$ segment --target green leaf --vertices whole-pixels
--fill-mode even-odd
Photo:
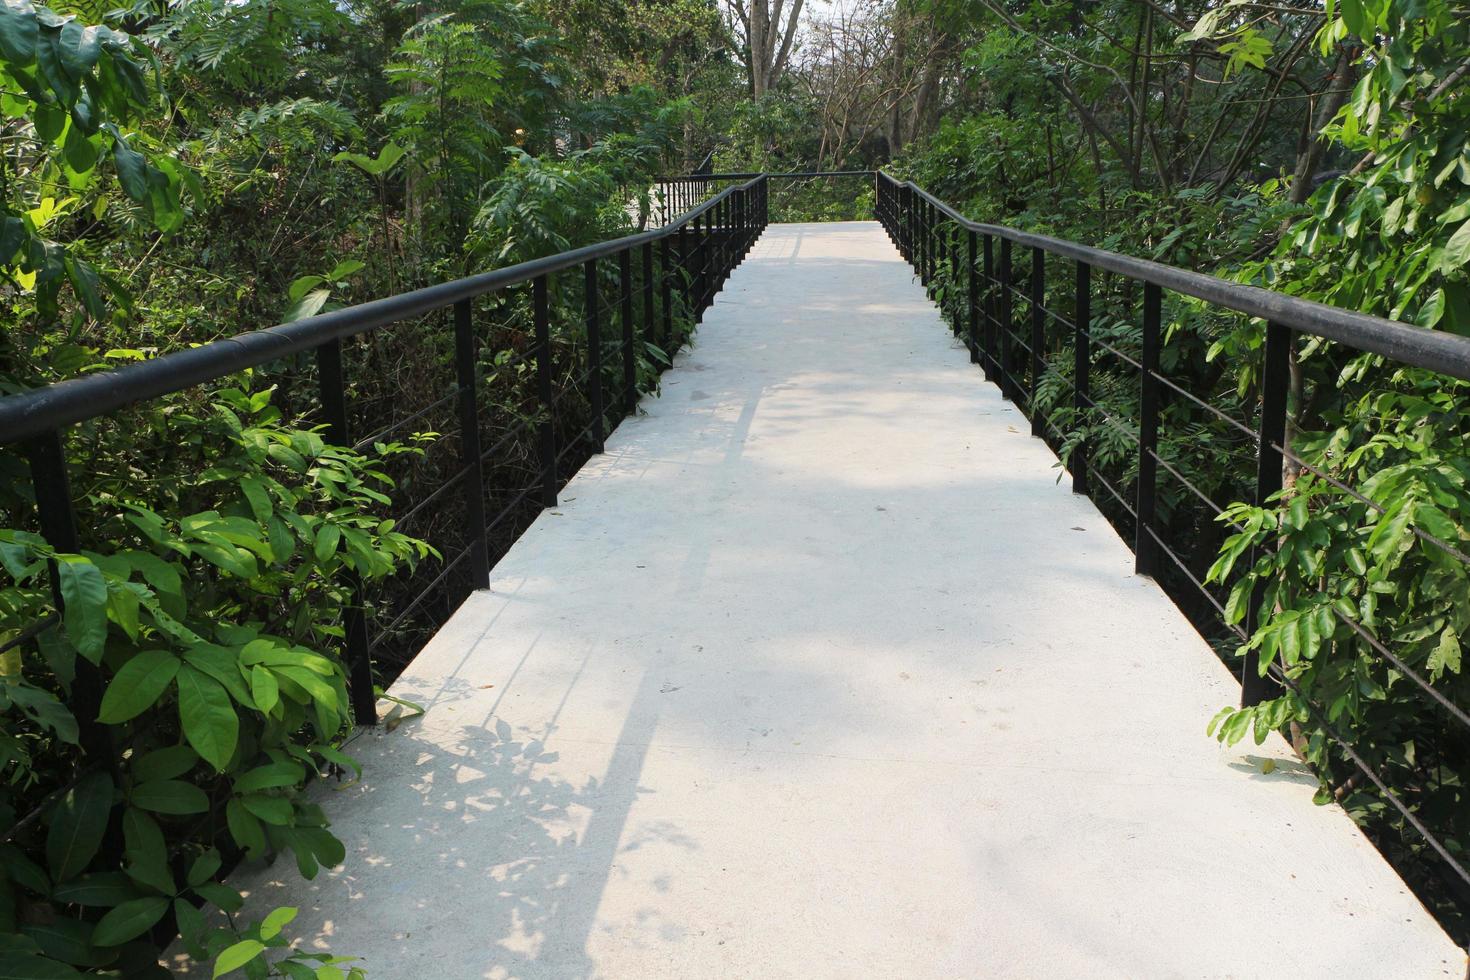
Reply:
[[[139,896],[136,889],[127,875],[121,872],[112,871],[83,875],[71,881],[60,884],[53,891],[52,896],[55,901],[93,907],[113,907]]]
[[[221,854],[214,848],[209,848],[198,857],[192,864],[185,879],[191,888],[212,880],[222,865]]]
[[[0,56],[11,68],[20,68],[34,63],[40,32],[33,5],[27,0],[0,0]]]
[[[197,753],[187,745],[175,745],[151,751],[134,761],[131,766],[131,774],[135,782],[140,783],[155,780],[176,778],[188,772],[198,760]]]
[[[267,844],[264,830],[258,818],[245,809],[238,799],[231,799],[226,806],[227,825],[234,840],[252,856],[258,856],[266,851]]]
[[[92,170],[98,157],[97,148],[79,126],[74,123],[67,129],[63,149],[63,158],[69,168],[79,174],[87,174]]]
[[[212,976],[217,978],[243,966],[258,956],[265,948],[264,944],[255,940],[243,940],[227,948],[220,954],[215,963]]]
[[[279,686],[275,677],[267,667],[257,665],[250,668],[250,678],[252,698],[255,702],[257,709],[268,715],[279,702]]]
[[[366,267],[366,263],[360,260],[352,259],[346,259],[339,262],[326,276],[327,280],[337,281],[352,275]]]
[[[209,808],[209,797],[203,790],[191,783],[174,779],[164,779],[141,784],[130,790],[129,799],[133,805],[152,812],[175,815],[183,815],[207,812]]]
[[[71,966],[38,955],[15,951],[0,952],[0,980],[84,980],[84,976]],[[4,6],[5,0],[0,0],[0,7]]]
[[[105,914],[98,922],[93,934],[93,943],[97,946],[117,946],[141,935],[158,922],[169,909],[169,899],[161,897],[150,897],[125,902]]]
[[[304,777],[300,767],[291,763],[271,763],[251,770],[235,780],[233,787],[234,791],[241,794],[257,792],[267,789],[291,787],[300,783]]]
[[[282,323],[289,323],[316,315],[322,308],[330,297],[330,290],[322,288],[312,290],[293,303],[282,316]]]
[[[96,26],[84,26],[76,20],[71,20],[62,25],[57,44],[58,52],[62,66],[78,82],[91,72],[97,61],[100,51],[101,32],[107,29]]]
[[[141,652],[127,661],[114,677],[102,699],[98,720],[106,724],[117,724],[132,719],[157,702],[179,671],[181,664],[177,657],[167,650],[150,650]]]
[[[116,127],[109,127],[114,138],[113,149],[113,158],[120,184],[128,197],[140,203],[147,201],[149,196],[148,164],[144,156],[131,148]]]
[[[225,771],[238,741],[239,720],[228,694],[218,681],[193,666],[184,664],[178,673],[179,715],[185,738],[204,760],[220,771]]]
[[[100,664],[105,643],[107,630],[107,587],[101,571],[92,563],[80,556],[58,556],[56,565],[64,607],[64,624],[67,637],[80,653],[94,664]]]
[[[241,804],[254,815],[265,822],[278,826],[288,826],[295,811],[290,801],[281,797],[258,794],[241,797]]]
[[[1444,247],[1439,263],[1439,271],[1448,274],[1465,266],[1470,263],[1470,220],[1466,220],[1450,238]]]
[[[1435,680],[1446,671],[1456,674],[1460,674],[1462,663],[1462,654],[1457,635],[1452,627],[1446,627],[1442,633],[1438,643],[1428,659],[1427,666]]]
[[[53,811],[46,843],[47,861],[54,880],[62,881],[75,877],[88,865],[100,847],[113,803],[114,786],[108,773],[90,773],[59,800]]]
[[[267,522],[275,510],[269,495],[260,479],[253,477],[246,477],[240,481],[241,489],[249,504],[256,520],[262,523]]]
[[[275,909],[267,915],[260,925],[260,935],[265,939],[271,939],[278,935],[284,926],[293,921],[299,911],[295,907],[281,907]]]
[[[341,538],[341,530],[337,525],[330,523],[325,523],[317,534],[314,545],[314,553],[318,562],[325,562],[336,552]]]
[[[390,141],[384,147],[376,159],[357,153],[343,151],[333,156],[333,162],[348,162],[358,167],[368,174],[374,176],[382,176],[394,167],[406,153],[406,149],[395,142]]]
[[[168,894],[172,894],[176,890],[168,864],[168,852],[161,829],[153,818],[140,809],[129,807],[124,814],[123,823],[125,846],[126,873],[134,880]]]
[[[173,903],[175,918],[182,938],[188,943],[198,942],[207,925],[204,913],[189,901],[182,898],[176,898]]]

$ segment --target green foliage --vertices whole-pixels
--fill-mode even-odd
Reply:
[[[0,810],[16,816],[37,805],[46,809],[34,832],[0,853],[0,909],[10,910],[1,927],[12,931],[44,909],[80,923],[74,951],[64,956],[42,942],[23,953],[29,958],[53,957],[75,966],[106,966],[148,947],[147,934],[171,912],[195,956],[206,957],[248,941],[253,931],[274,942],[280,920],[238,930],[207,925],[192,903],[238,906],[238,896],[213,880],[222,860],[199,816],[225,816],[228,846],[250,855],[290,850],[306,877],[344,857],[319,807],[298,797],[307,780],[346,759],[337,748],[350,720],[343,668],[331,651],[348,601],[347,571],[366,581],[381,580],[430,555],[430,549],[373,514],[389,504],[382,460],[412,450],[385,443],[369,457],[328,445],[314,431],[289,428],[270,402],[270,390],[223,389],[202,415],[181,406],[154,419],[158,437],[197,446],[198,459],[174,478],[172,508],[142,500],[123,473],[91,473],[81,482],[100,505],[93,534],[108,550],[59,555],[38,534],[1,530],[0,635],[8,635],[53,613],[48,568],[56,567],[65,604],[61,627],[41,649],[8,665],[4,696],[23,712],[7,715],[0,741],[14,766],[9,786],[0,791]],[[45,773],[64,766],[78,729],[67,707],[79,657],[100,668],[107,680],[98,718],[127,752],[115,774],[88,761],[81,778],[49,806],[35,796]],[[105,831],[120,820],[126,845],[121,855],[102,852]],[[45,853],[44,868],[27,854],[31,844]]]
[[[74,17],[31,6],[28,0],[3,0],[0,13],[0,115],[17,123],[17,144],[0,166],[0,186],[6,187],[0,218],[0,277],[14,288],[33,297],[36,314],[48,321],[58,314],[58,296],[67,283],[88,315],[99,319],[107,315],[107,294],[126,305],[130,294],[115,278],[102,275],[80,250],[49,236],[52,226],[98,205],[102,171],[110,170],[120,189],[163,231],[175,230],[184,217],[179,192],[190,175],[133,127],[150,107],[150,88],[145,55],[131,36],[100,25],[84,25]]]

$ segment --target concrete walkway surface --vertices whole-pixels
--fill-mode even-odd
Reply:
[[[302,883],[291,860],[237,876],[256,909],[299,904],[303,943],[363,957],[374,980],[525,978],[1466,977],[1465,958],[1341,810],[1312,804],[1314,781],[1279,739],[1225,751],[1204,734],[1210,717],[1239,695],[1226,669],[1152,581],[1132,575],[1132,555],[1087,499],[1071,494],[1053,455],[970,363],[875,222],[771,226],[730,281],[642,418],[628,419],[494,570],[492,590],[472,596],[397,682],[392,693],[427,705],[427,715],[351,745],[367,772],[361,785],[320,794],[349,855],[343,868]]]

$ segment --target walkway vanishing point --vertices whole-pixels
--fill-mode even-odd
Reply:
[[[364,734],[348,748],[366,767],[361,784],[320,794],[349,854],[345,867],[303,883],[289,860],[235,877],[258,909],[298,904],[305,943],[363,957],[373,978],[776,977],[1465,977],[1465,958],[1341,810],[1312,804],[1315,782],[1279,739],[1226,751],[1204,735],[1209,718],[1239,696],[1230,674],[1155,584],[1133,574],[1133,556],[1090,502],[1059,484],[1056,458],[970,363],[877,223],[770,226],[639,417],[628,419],[493,571],[492,590],[471,597],[393,687],[392,694],[427,705],[426,716]]]

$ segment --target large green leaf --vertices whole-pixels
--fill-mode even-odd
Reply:
[[[1440,260],[1440,271],[1448,274],[1470,265],[1470,219],[1459,227],[1446,244]]]
[[[176,677],[179,695],[179,715],[185,738],[204,760],[221,772],[226,768],[234,752],[238,737],[239,721],[229,695],[218,681],[193,666],[184,664]]]
[[[0,54],[9,65],[17,69],[33,63],[40,32],[33,5],[27,0],[0,0]]]
[[[144,156],[131,148],[116,127],[109,127],[114,138],[113,149],[113,158],[120,184],[127,195],[135,201],[142,202],[147,200],[149,193],[148,166]]]
[[[62,66],[78,82],[91,72],[100,54],[102,37],[109,32],[105,27],[85,26],[74,19],[62,25],[57,43],[57,48]]]
[[[162,779],[141,784],[132,789],[129,798],[133,805],[152,812],[175,815],[183,815],[208,812],[209,796],[200,788],[186,781],[174,779]]]
[[[64,607],[64,624],[68,638],[80,653],[95,664],[100,663],[107,632],[107,586],[100,570],[88,560],[75,556],[62,556],[57,561],[57,570]]]
[[[14,951],[0,953],[0,980],[83,980],[84,975],[68,965],[37,955]],[[0,5],[4,4],[6,0],[0,0]]]
[[[156,703],[179,671],[181,663],[175,655],[165,650],[150,650],[141,652],[127,661],[115,676],[103,697],[98,720],[107,724],[117,724],[131,719]]]
[[[100,847],[113,803],[114,786],[109,773],[95,772],[84,777],[58,801],[52,813],[46,844],[47,862],[54,880],[63,881],[76,876],[88,865]]]
[[[109,911],[98,921],[93,936],[93,944],[99,946],[116,946],[140,936],[160,920],[169,908],[169,899],[162,897],[149,897],[126,902]]]
[[[51,895],[56,901],[94,907],[113,907],[138,896],[138,892],[127,875],[121,872],[112,871],[85,875],[57,886]]]
[[[243,940],[227,948],[220,954],[215,963],[212,976],[217,978],[243,966],[258,956],[266,948],[263,943],[256,940]]]
[[[168,852],[162,831],[155,820],[141,809],[130,807],[125,811],[123,822],[125,845],[126,873],[135,881],[168,894],[173,894],[175,887],[168,863]]]

